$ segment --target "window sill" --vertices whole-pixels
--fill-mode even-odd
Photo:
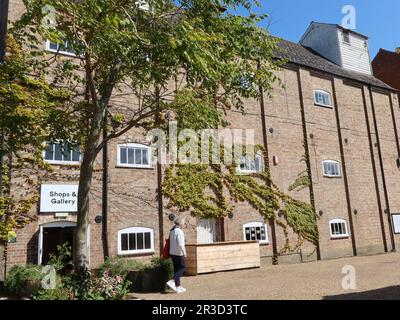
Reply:
[[[45,163],[51,165],[69,166],[80,166],[81,162],[71,162],[55,161],[51,161],[45,160]]]
[[[331,240],[341,240],[348,239],[349,237],[349,235],[343,235],[341,236],[331,236]]]
[[[76,55],[76,54],[63,51],[59,51],[50,49],[46,49],[47,52],[58,55],[66,56],[74,58],[78,58],[80,57]]]
[[[335,176],[323,175],[324,178],[333,179],[340,179],[343,177],[341,176]]]
[[[155,251],[154,250],[152,251],[134,252],[130,252],[126,253],[118,252],[118,256],[121,257],[130,257],[145,256],[154,255]]]
[[[152,166],[148,167],[142,166],[144,167],[140,166],[134,166],[120,165],[116,165],[115,168],[122,169],[135,169],[154,170],[154,167]]]
[[[329,109],[333,109],[333,106],[331,105],[326,105],[318,103],[314,103],[315,106]]]

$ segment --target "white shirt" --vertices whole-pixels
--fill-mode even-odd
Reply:
[[[179,227],[175,227],[174,229],[170,231],[170,249],[169,251],[170,255],[180,256],[184,256],[186,254],[185,245],[185,237],[183,232]]]

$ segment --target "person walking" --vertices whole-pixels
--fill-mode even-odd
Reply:
[[[174,226],[171,230],[169,239],[170,242],[169,253],[173,263],[174,269],[174,278],[167,282],[167,286],[171,289],[177,293],[182,293],[187,290],[181,286],[181,278],[184,273],[185,269],[185,259],[186,255],[185,244],[185,236],[183,230],[182,230],[185,226],[185,218],[180,216],[174,219]]]

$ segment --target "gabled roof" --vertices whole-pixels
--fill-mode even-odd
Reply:
[[[300,44],[302,41],[309,32],[312,26],[315,25],[325,25],[330,26],[349,32],[358,36],[366,40],[368,40],[368,37],[351,29],[347,29],[342,26],[338,24],[328,23],[318,22],[312,21],[304,34],[299,42]]]
[[[345,69],[324,58],[313,50],[296,43],[281,39],[280,38],[278,46],[280,49],[275,54],[276,58],[284,59],[292,63],[324,72],[347,79],[356,81],[388,90],[397,91],[393,88],[373,76]]]

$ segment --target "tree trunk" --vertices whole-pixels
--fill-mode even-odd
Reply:
[[[89,267],[89,256],[87,239],[89,207],[89,198],[93,174],[94,164],[97,154],[96,148],[99,142],[103,119],[103,112],[99,109],[93,116],[90,125],[91,130],[90,131],[84,152],[80,170],[80,174],[78,194],[78,211],[77,224],[75,232],[75,240],[74,261],[75,269],[77,270],[84,269]]]

